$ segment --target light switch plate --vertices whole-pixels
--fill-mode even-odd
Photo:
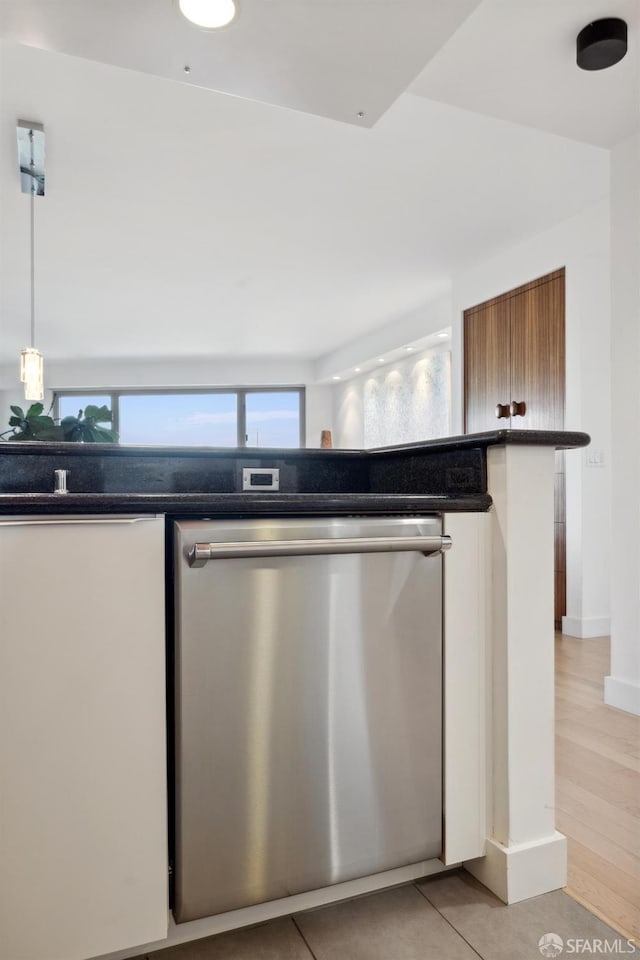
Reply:
[[[586,464],[588,467],[603,468],[605,464],[604,452],[600,450],[592,450],[591,448],[587,448],[586,453]]]

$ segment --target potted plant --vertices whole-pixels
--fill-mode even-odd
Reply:
[[[10,442],[27,441],[117,443],[118,435],[116,431],[103,425],[112,422],[112,412],[105,406],[88,405],[84,410],[80,409],[77,416],[66,416],[57,422],[49,415],[43,414],[44,406],[40,403],[33,403],[26,412],[20,406],[10,406],[12,414],[9,420],[10,429],[0,434],[0,438]]]

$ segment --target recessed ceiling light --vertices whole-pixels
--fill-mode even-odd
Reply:
[[[354,372],[358,373],[361,372],[361,368],[360,367],[356,367],[355,369],[354,367]]]
[[[234,0],[178,0],[179,9],[186,19],[198,26],[207,29],[217,29],[229,25],[236,15],[236,5]]]
[[[378,358],[378,361],[376,362],[383,363],[385,362],[385,359],[383,358]]]
[[[438,338],[445,339],[449,337],[449,335],[448,333],[443,331],[443,332],[438,333],[437,336]]]
[[[337,381],[341,379],[342,378],[338,375],[335,375],[331,378],[336,381]]]
[[[415,348],[414,346],[408,346],[406,347],[405,348],[406,352],[412,352],[416,349]]]

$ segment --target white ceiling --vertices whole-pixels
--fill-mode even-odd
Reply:
[[[597,145],[611,147],[640,129],[640,2],[636,0],[485,0],[432,59],[410,89],[421,96]],[[608,16],[622,17],[627,22],[629,30],[629,52],[622,61],[608,70],[591,72],[578,69],[575,62],[577,33],[592,20]]]
[[[13,361],[28,333],[28,197],[20,193],[15,132],[17,118],[45,123],[47,196],[36,201],[37,342],[49,358],[256,356],[318,357],[424,304],[446,290],[455,272],[585,209],[608,192],[608,151],[408,93],[401,94],[371,130],[308,112],[291,110],[81,58],[0,41],[0,362]],[[73,0],[42,5],[60,11],[77,6]],[[251,9],[244,0],[242,22]],[[1,11],[14,1],[0,0]]]
[[[405,89],[480,0],[260,0],[239,0],[239,15],[227,29],[207,32],[189,23],[179,11],[176,0],[0,0],[0,35],[8,40],[73,55],[219,91],[370,127]]]

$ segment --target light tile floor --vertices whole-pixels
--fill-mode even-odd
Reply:
[[[208,938],[145,955],[141,960],[313,960],[475,960],[538,960],[542,955],[537,944],[545,934],[554,933],[564,941],[566,953],[632,954],[633,950],[618,934],[561,890],[507,907],[463,870],[397,888],[253,927]],[[586,948],[580,944],[567,944],[568,940],[587,942]]]
[[[568,837],[568,877],[567,892],[625,934],[640,940],[640,718],[605,705],[603,689],[610,662],[608,637],[583,640],[557,634],[556,640],[556,827]]]

